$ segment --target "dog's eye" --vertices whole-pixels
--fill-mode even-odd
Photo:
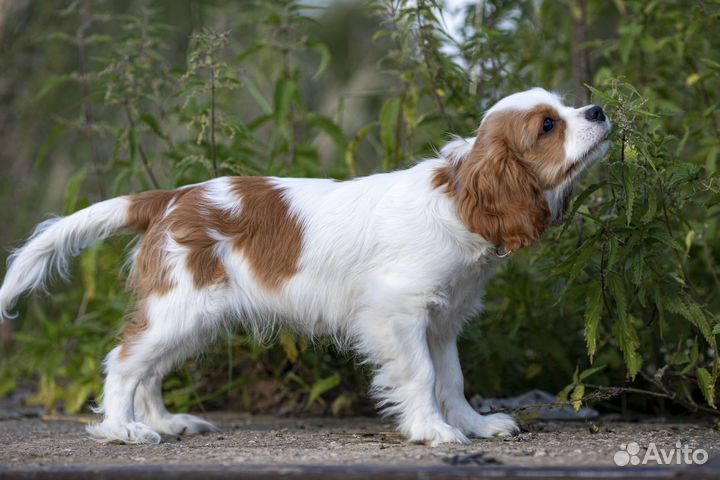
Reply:
[[[554,120],[550,118],[546,118],[543,123],[543,132],[547,133],[547,132],[551,131],[554,126],[555,122]]]

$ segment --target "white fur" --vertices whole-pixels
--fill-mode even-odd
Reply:
[[[162,434],[198,433],[216,428],[198,417],[168,414],[161,397],[161,380],[175,364],[198,351],[230,322],[237,322],[261,338],[270,337],[280,324],[310,335],[326,334],[355,350],[364,361],[376,367],[372,391],[384,412],[397,418],[398,428],[410,441],[468,443],[468,436],[488,437],[510,435],[519,430],[513,418],[503,414],[481,416],[466,402],[456,340],[466,322],[482,311],[482,291],[500,261],[491,242],[467,230],[459,218],[453,201],[442,189],[431,186],[434,173],[446,164],[464,162],[475,140],[456,138],[443,148],[439,158],[426,160],[407,170],[374,175],[345,182],[315,179],[271,179],[302,228],[302,246],[297,273],[283,284],[279,291],[266,290],[256,279],[246,258],[218,231],[209,232],[217,242],[216,250],[230,279],[227,283],[197,290],[185,265],[187,250],[167,235],[164,246],[171,277],[176,285],[168,294],[147,298],[144,305],[149,326],[129,347],[129,356],[121,360],[118,346],[105,359],[106,382],[102,406],[96,410],[104,414],[103,421],[87,429],[95,439],[133,443],[158,443]],[[73,215],[41,226],[27,244],[15,254],[0,294],[0,311],[7,312],[19,294],[40,284],[53,259],[64,267],[65,257],[118,229],[126,219],[127,199],[121,198],[101,203]],[[566,148],[587,152],[599,139],[588,135],[579,111],[562,105],[556,95],[536,89],[506,98],[490,110],[531,108],[542,101],[553,105],[573,127],[569,130],[579,138],[567,141]],[[241,216],[244,205],[224,178],[204,183],[206,199],[214,206]],[[566,184],[546,196],[555,213]]]
[[[77,255],[84,249],[109,236],[122,227],[127,222],[127,209],[129,202],[124,196],[98,203],[64,218],[53,218],[39,224],[30,238],[24,246],[12,253],[8,259],[8,268],[0,292],[0,322],[5,318],[12,318],[10,311],[20,295],[27,291],[44,287],[46,278],[55,269],[61,276],[66,277],[68,257]]]

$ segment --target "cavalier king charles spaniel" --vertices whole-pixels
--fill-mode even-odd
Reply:
[[[481,313],[484,286],[503,259],[539,241],[544,229],[561,218],[575,179],[607,152],[611,124],[600,107],[591,105],[580,108],[567,107],[556,94],[537,88],[504,97],[486,113],[474,138],[454,138],[439,154],[408,169],[347,180],[262,177],[223,177],[169,191],[153,191],[106,200],[63,218],[54,218],[39,225],[27,243],[12,254],[0,295],[0,318],[7,318],[19,294],[42,286],[53,269],[66,273],[68,257],[119,231],[129,229],[142,237],[132,252],[129,282],[136,296],[135,309],[123,331],[122,340],[103,361],[106,375],[101,407],[102,421],[86,428],[94,439],[130,443],[159,443],[162,435],[190,434],[216,430],[212,424],[193,415],[168,413],[162,401],[162,379],[173,367],[202,348],[229,325],[236,324],[260,335],[284,326],[309,336],[328,335],[375,367],[371,390],[383,412],[395,417],[399,431],[411,441],[434,445],[445,442],[469,443],[468,437],[510,436],[519,430],[513,418],[505,414],[479,415],[465,399],[456,340],[466,322]]]

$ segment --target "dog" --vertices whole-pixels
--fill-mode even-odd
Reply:
[[[610,123],[600,106],[569,107],[555,93],[536,88],[505,97],[486,112],[474,138],[454,138],[434,157],[403,170],[347,180],[262,177],[223,177],[169,191],[152,191],[104,200],[66,217],[50,219],[40,224],[26,243],[12,254],[0,294],[0,317],[9,318],[18,295],[43,286],[50,271],[66,272],[69,257],[122,229],[130,229],[141,237],[131,256],[129,283],[136,296],[135,308],[120,341],[103,362],[106,376],[101,406],[102,421],[86,428],[95,440],[131,443],[159,443],[162,435],[190,434],[216,430],[214,425],[196,416],[168,413],[162,401],[162,378],[180,361],[196,353],[229,324],[238,324],[253,332],[267,332],[284,325],[309,336],[329,335],[375,367],[371,390],[381,410],[395,418],[398,430],[411,441],[435,445],[446,442],[469,443],[468,437],[512,436],[519,428],[508,414],[480,415],[466,401],[456,341],[464,325],[481,312],[484,285],[504,259],[538,242],[544,230],[560,219],[577,176],[608,153]]]

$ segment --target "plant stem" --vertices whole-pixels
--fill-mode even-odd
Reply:
[[[448,117],[444,103],[437,90],[436,83],[439,83],[433,68],[431,54],[436,52],[432,52],[432,37],[427,35],[426,27],[423,22],[421,9],[427,8],[423,1],[418,1],[416,8],[416,15],[420,38],[420,42],[426,73],[430,82],[429,87],[436,105],[448,131],[453,132],[454,129],[449,117]]]
[[[84,120],[85,133],[89,134],[94,124],[94,118],[91,106],[87,99],[89,95],[87,86],[86,51],[85,49],[86,43],[85,31],[92,25],[92,16],[90,10],[90,0],[84,0],[82,7],[82,19],[80,27],[76,30],[76,42],[78,50],[78,68],[80,76],[83,95],[82,107]],[[102,178],[102,167],[95,142],[90,142],[91,155],[94,167],[97,188],[101,199],[107,198],[104,185]]]
[[[215,90],[216,88],[216,72],[213,55],[211,55],[209,59],[211,67],[210,66],[211,79],[210,87],[211,99],[210,131],[210,140],[211,158],[214,176],[219,176],[217,164],[216,151],[215,124],[216,108]]]
[[[153,172],[146,154],[142,146],[138,141],[137,148],[138,146],[138,151],[147,174],[152,184],[155,189],[159,189],[160,185],[156,177]],[[136,130],[136,125],[133,119],[131,111],[128,102],[127,98],[123,102],[124,109],[128,122],[131,131]]]

